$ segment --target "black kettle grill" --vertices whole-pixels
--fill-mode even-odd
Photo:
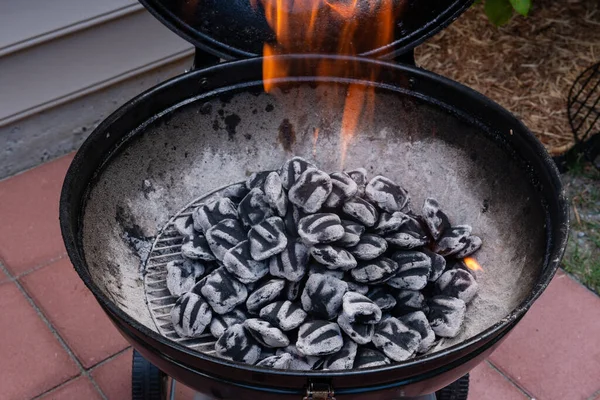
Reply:
[[[68,170],[60,201],[60,224],[68,253],[76,271],[122,334],[144,358],[134,356],[134,394],[137,399],[166,397],[165,374],[214,399],[297,399],[380,400],[418,398],[466,399],[466,373],[491,354],[548,285],[559,265],[568,235],[568,208],[557,170],[542,145],[522,123],[498,104],[462,85],[414,66],[413,48],[452,22],[471,4],[471,0],[407,0],[402,20],[396,23],[395,40],[382,48],[363,49],[360,57],[306,54],[279,56],[290,65],[289,75],[278,80],[286,88],[275,96],[263,91],[261,50],[263,43],[274,37],[260,9],[251,8],[249,0],[141,0],[148,10],[167,26],[197,47],[194,68],[133,98],[100,124],[81,147]],[[170,220],[204,194],[243,179],[253,171],[275,169],[294,154],[311,159],[327,171],[339,167],[340,120],[323,120],[320,111],[324,106],[328,84],[372,86],[376,91],[375,118],[369,126],[362,126],[349,146],[345,162],[348,167],[365,167],[403,183],[418,204],[432,192],[458,219],[474,226],[486,245],[476,255],[486,271],[478,277],[481,293],[469,308],[465,332],[442,348],[404,362],[382,367],[343,371],[281,371],[231,362],[192,349],[187,342],[164,333],[159,309],[167,310],[172,303],[153,280],[156,243],[177,247],[168,234]],[[352,75],[314,74],[323,58],[353,65]],[[320,129],[318,146],[314,146],[314,128]]]

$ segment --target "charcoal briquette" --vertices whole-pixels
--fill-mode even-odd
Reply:
[[[395,276],[399,267],[395,261],[386,257],[380,257],[380,258],[370,261],[363,262],[351,271],[352,278],[357,282],[372,285],[382,283],[387,281]]]
[[[245,183],[237,183],[228,186],[221,191],[220,194],[223,197],[228,198],[235,203],[238,203],[250,192]]]
[[[280,217],[285,216],[287,211],[288,205],[288,201],[286,193],[283,189],[281,179],[278,173],[272,172],[268,174],[264,182],[263,189],[267,203],[275,210]]]
[[[395,212],[391,213],[384,212],[380,213],[379,219],[377,223],[374,227],[374,232],[380,235],[385,235],[393,233],[399,231],[403,224],[409,221],[410,217],[406,214],[400,211]]]
[[[220,267],[206,276],[204,282],[198,282],[197,286],[200,286],[200,292],[217,314],[224,314],[230,312],[237,306],[245,301],[248,296],[247,288],[227,271],[224,267]],[[192,291],[197,291],[195,287]]]
[[[435,284],[437,293],[447,296],[459,298],[467,304],[474,298],[478,290],[478,284],[472,274],[462,269],[451,269],[453,270],[448,270],[441,275]]]
[[[434,240],[438,240],[446,229],[450,228],[450,223],[447,215],[442,211],[441,211],[439,203],[433,198],[427,198],[424,203],[422,213],[422,217],[428,229],[430,234]]]
[[[314,320],[305,323],[300,326],[296,346],[299,352],[307,356],[322,356],[332,354],[337,352],[343,347],[343,338],[340,329],[336,323],[323,320]]]
[[[345,370],[352,369],[354,365],[355,359],[357,354],[358,346],[354,341],[350,340],[346,340],[341,350],[325,358],[323,365],[323,370]]]
[[[339,270],[330,269],[323,265],[315,262],[309,264],[309,275],[318,274],[322,274],[332,276],[340,280],[344,280],[345,271]]]
[[[377,326],[372,339],[373,344],[392,360],[400,362],[406,360],[412,356],[419,348],[421,340],[421,335],[416,331],[411,329],[397,318],[392,317],[383,321]]]
[[[265,182],[267,178],[272,171],[260,171],[258,172],[252,173],[247,179],[245,183],[247,189],[250,190],[257,188],[262,189]]]
[[[338,316],[337,321],[339,328],[343,331],[354,341],[359,344],[366,344],[371,342],[375,329],[375,325],[371,324],[352,323],[348,319],[346,315],[343,313]]]
[[[336,246],[343,247],[351,247],[357,245],[360,241],[360,239],[366,228],[359,223],[352,221],[342,219],[341,223],[344,229],[344,235],[339,239],[332,243]]]
[[[324,172],[314,168],[308,168],[290,188],[288,194],[289,201],[307,213],[316,213],[324,203],[332,190],[332,184],[330,176]]]
[[[379,236],[372,234],[366,234],[362,235],[358,244],[347,249],[357,260],[365,261],[372,260],[376,258],[385,253],[388,247],[386,240]]]
[[[355,268],[357,265],[357,261],[351,253],[344,248],[336,247],[326,244],[314,245],[310,250],[310,253],[315,260],[320,263],[331,269],[349,270]]]
[[[289,299],[284,301],[279,301],[269,304],[261,309],[259,314],[262,319],[267,321],[285,331],[289,331],[297,328],[306,320],[307,316],[306,312],[296,303],[292,303]]]
[[[357,354],[355,359],[354,368],[370,368],[382,366],[391,364],[390,359],[382,353],[376,350],[366,347],[358,347]]]
[[[258,281],[268,273],[269,269],[267,262],[263,261],[256,261],[251,254],[251,246],[250,241],[246,240],[239,243],[235,246],[227,251],[223,259],[224,267],[241,282],[246,284]]]
[[[471,235],[466,239],[466,243],[464,248],[458,252],[452,255],[457,258],[464,258],[469,256],[476,252],[482,245],[482,239],[477,236]]]
[[[301,296],[302,307],[307,313],[317,318],[332,319],[336,317],[341,309],[343,296],[348,289],[347,283],[341,280],[331,276],[320,274],[314,274],[308,278]]]
[[[298,225],[298,234],[305,243],[312,245],[322,243],[329,243],[334,242],[344,236],[345,231],[340,219],[336,214],[330,213],[318,213],[316,214],[308,215],[299,220]]]
[[[352,292],[355,292],[360,294],[365,295],[367,294],[369,290],[369,286],[365,284],[361,284],[348,279],[346,281],[348,285],[348,290]],[[350,278],[350,276],[347,277]]]
[[[382,311],[372,300],[365,296],[355,292],[348,292],[343,295],[342,311],[349,323],[372,324],[376,324],[381,320]]]
[[[206,240],[214,257],[221,262],[228,251],[239,243],[246,240],[247,236],[246,232],[237,220],[229,219],[221,221],[206,231]]]
[[[305,284],[305,279],[295,282],[290,281],[286,281],[286,285],[283,292],[284,298],[288,300],[293,301],[299,300]]]
[[[284,279],[272,279],[263,283],[249,295],[246,302],[246,306],[249,312],[253,314],[258,314],[260,310],[266,305],[274,301],[281,295],[286,283]]]
[[[377,211],[374,205],[363,199],[359,197],[355,197],[343,203],[342,209],[343,213],[347,216],[359,222],[367,227],[373,227],[377,221],[379,216]]]
[[[287,353],[284,353],[280,355],[274,355],[263,359],[259,361],[256,365],[262,367],[285,370],[290,369],[293,360],[293,356]]]
[[[267,201],[266,196],[262,190],[258,188],[254,188],[242,199],[238,206],[238,215],[245,227],[250,227],[260,223],[266,219],[275,215],[275,211],[269,204]]]
[[[284,223],[282,219],[278,217],[271,217],[252,227],[248,234],[248,239],[250,243],[250,251],[253,258],[258,261],[265,260],[283,251],[287,245],[287,238],[284,231],[285,231]]]
[[[269,259],[269,270],[271,275],[277,277],[284,278],[289,281],[296,282],[300,281],[304,277],[309,257],[309,248],[301,242],[297,240],[289,240],[285,248],[281,253],[276,255]]]
[[[466,305],[464,301],[454,297],[439,295],[431,298],[428,303],[429,307],[429,311],[427,315],[431,327],[437,336],[449,338],[455,337],[459,332],[465,317],[466,309]]]
[[[247,329],[257,342],[266,347],[275,348],[281,348],[289,345],[289,339],[280,329],[261,319],[256,318],[246,319],[243,326]]]
[[[390,293],[383,287],[372,287],[366,295],[371,300],[383,311],[392,310],[396,305],[396,300],[394,296]]]
[[[194,229],[200,232],[206,232],[213,226],[223,220],[230,219],[238,219],[238,212],[235,204],[230,198],[218,198],[210,201],[197,207],[192,214],[193,218]]]
[[[375,176],[366,186],[365,191],[365,195],[370,201],[378,206],[382,210],[389,213],[400,211],[408,204],[409,198],[407,191],[399,185],[387,178],[382,176]]]
[[[207,326],[211,323],[212,313],[210,306],[202,296],[192,292],[188,292],[178,298],[170,313],[171,320],[176,333],[181,337],[197,337],[203,334]]]
[[[215,260],[215,257],[205,236],[200,233],[195,233],[191,235],[184,238],[181,249],[182,255],[187,258],[194,260],[198,260],[209,261]]]
[[[434,246],[433,250],[437,253],[445,257],[453,255],[458,253],[466,247],[471,233],[472,228],[468,225],[461,225],[446,229]]]
[[[423,311],[427,314],[428,308],[425,297],[420,291],[416,290],[400,290],[393,294],[396,300],[396,305],[393,311],[393,315],[404,315],[412,312],[419,311]]]
[[[177,232],[183,236],[189,236],[195,233],[193,222],[193,217],[190,215],[186,216],[180,217],[174,220],[173,224]]]
[[[428,279],[431,282],[435,282],[439,278],[446,268],[446,261],[444,257],[436,253],[430,251],[426,249],[421,249],[420,251],[427,255],[431,260],[431,267]]]
[[[289,190],[306,170],[310,168],[317,168],[314,164],[300,157],[293,157],[293,158],[285,162],[282,166],[279,172],[281,177],[282,185],[286,190]]]
[[[421,341],[418,349],[417,350],[418,353],[423,353],[429,350],[434,343],[436,338],[433,329],[432,329],[426,316],[422,311],[417,311],[404,315],[399,318],[403,323],[411,329],[418,332],[421,337]]]
[[[316,369],[322,361],[322,357],[316,356],[307,356],[299,351],[295,344],[292,344],[284,348],[280,348],[276,350],[276,355],[288,354],[292,356],[292,361],[289,367],[290,370],[309,370]]]
[[[422,252],[414,251],[398,251],[393,254],[392,258],[398,265],[398,269],[394,277],[390,279],[386,282],[388,285],[398,289],[417,290],[423,289],[427,284],[429,278],[432,259]]]
[[[188,259],[184,259],[184,261],[171,261],[167,263],[166,268],[167,273],[166,280],[167,289],[174,296],[180,296],[189,291],[194,287],[197,278],[201,277],[205,272],[204,264],[200,262]]]
[[[358,187],[355,181],[347,174],[343,172],[338,172],[330,174],[332,186],[332,190],[325,202],[323,206],[330,208],[336,208],[342,205],[347,200],[354,196],[357,192]]]
[[[213,337],[217,339],[230,327],[237,324],[243,324],[244,321],[249,318],[248,314],[240,307],[236,308],[230,312],[222,315],[216,314],[213,315],[213,318],[210,324],[210,331]]]
[[[368,183],[367,172],[365,168],[359,168],[348,171],[345,171],[357,185],[357,192],[356,194],[359,198],[364,196],[366,184]]]
[[[428,242],[428,237],[418,221],[414,218],[408,215],[408,220],[403,224],[402,224],[398,231],[385,236],[385,239],[391,244],[400,249],[409,250],[426,245]]]
[[[261,353],[261,347],[252,336],[244,327],[242,324],[237,324],[228,328],[215,343],[215,350],[218,356],[237,362],[243,362],[249,364],[255,364],[259,358]]]

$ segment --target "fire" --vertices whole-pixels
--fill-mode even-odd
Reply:
[[[467,257],[463,259],[463,261],[467,267],[468,268],[473,271],[482,271],[483,269],[476,259],[472,257]]]
[[[262,7],[268,22],[275,35],[275,41],[264,44],[263,53],[264,57],[296,53],[326,53],[353,56],[369,50],[384,46],[393,41],[395,21],[405,2],[396,0],[249,0],[254,8]],[[360,125],[370,123],[373,117],[375,98],[374,86],[351,84],[346,87],[336,90],[338,96],[330,101],[332,109],[343,102],[340,148],[343,166],[348,148]],[[263,64],[263,75],[264,87],[267,92],[272,92],[277,83],[277,78],[287,77],[291,67],[285,61],[275,58],[265,58]],[[318,66],[318,76],[336,75],[340,77],[351,77],[357,67],[346,60],[333,61],[324,59]],[[375,80],[379,72],[374,69],[371,74],[371,79]]]

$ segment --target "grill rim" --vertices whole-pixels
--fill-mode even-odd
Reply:
[[[364,376],[388,372],[400,373],[405,370],[428,363],[444,362],[444,357],[455,356],[451,361],[455,361],[463,351],[475,351],[478,344],[482,346],[504,334],[517,323],[546,288],[557,270],[566,245],[569,221],[568,206],[557,169],[543,146],[527,128],[512,114],[490,99],[471,89],[447,78],[415,67],[357,57],[326,56],[320,55],[291,55],[281,57],[291,61],[328,58],[373,65],[417,79],[417,85],[409,81],[389,83],[368,82],[377,86],[424,100],[453,113],[471,124],[488,126],[475,115],[466,115],[466,111],[457,110],[450,99],[454,95],[502,118],[510,120],[519,133],[518,141],[527,148],[521,150],[544,169],[537,171],[544,173],[551,188],[543,188],[544,193],[552,192],[556,210],[546,210],[547,239],[546,258],[538,279],[529,296],[506,317],[482,332],[460,343],[437,352],[388,366],[344,371],[294,371],[276,370],[233,362],[200,353],[170,340],[136,321],[121,309],[93,282],[83,253],[82,236],[76,234],[81,228],[87,190],[112,157],[139,129],[132,130],[118,138],[109,138],[106,134],[115,123],[139,107],[144,107],[144,102],[152,99],[164,111],[145,118],[147,123],[190,102],[194,97],[213,96],[218,93],[251,86],[263,80],[251,82],[243,77],[227,78],[242,80],[227,86],[220,85],[202,94],[185,92],[178,96],[184,100],[163,108],[160,95],[174,86],[193,79],[213,78],[224,70],[229,72],[233,69],[262,71],[262,58],[230,62],[181,75],[163,83],[139,95],[114,112],[95,129],[78,151],[67,173],[62,189],[60,203],[60,220],[61,230],[67,251],[77,273],[107,312],[140,334],[150,338],[171,351],[184,355],[186,359],[192,358],[240,371],[263,374],[268,377],[323,378]],[[95,151],[101,140],[109,141],[110,152],[103,152],[101,161],[82,187],[79,176],[85,168],[87,154]],[[418,79],[434,84],[441,93],[430,98],[418,91]],[[343,80],[333,77],[319,78],[312,76],[294,76],[286,80],[296,82],[304,80],[314,82],[321,80],[366,82],[361,77],[351,80]],[[71,205],[76,194],[81,208],[76,211]],[[71,222],[75,217],[78,229],[74,229]],[[508,133],[499,133],[506,141]],[[503,145],[498,138],[497,143]]]

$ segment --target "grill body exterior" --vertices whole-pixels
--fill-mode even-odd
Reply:
[[[175,207],[170,205],[164,210],[130,210],[125,207],[145,201],[182,204],[192,199],[178,198],[180,185],[173,176],[186,180],[185,171],[193,162],[190,154],[183,156],[183,150],[206,149],[205,161],[212,157],[224,160],[222,164],[209,165],[213,180],[225,185],[249,164],[270,167],[295,154],[310,156],[309,144],[303,147],[302,129],[298,125],[293,140],[280,131],[272,141],[261,143],[260,124],[255,124],[255,131],[242,130],[244,123],[228,124],[215,128],[215,138],[204,144],[203,134],[186,141],[194,127],[178,128],[189,119],[176,117],[184,112],[199,116],[218,112],[205,105],[221,104],[227,119],[229,104],[243,93],[242,102],[252,109],[252,98],[262,99],[262,59],[257,58],[226,63],[182,75],[151,89],[127,103],[98,126],[79,150],[66,176],[60,202],[60,224],[68,254],[77,272],[118,329],[141,354],[167,374],[193,388],[217,399],[302,399],[311,383],[330,386],[338,399],[384,400],[420,396],[434,392],[464,375],[490,354],[514,327],[547,286],[558,268],[569,232],[567,204],[556,168],[543,147],[526,127],[507,111],[487,98],[453,81],[413,67],[359,58],[336,58],[358,64],[354,77],[314,76],[318,61],[326,56],[286,56],[300,67],[280,82],[292,93],[299,87],[315,88],[319,84],[338,84],[359,83],[376,86],[383,105],[397,97],[403,100],[376,117],[393,125],[394,120],[419,116],[418,120],[431,121],[399,133],[379,129],[377,138],[367,133],[356,140],[373,143],[372,148],[350,150],[348,160],[384,158],[378,154],[408,149],[421,143],[442,138],[449,152],[458,151],[448,159],[460,158],[458,165],[481,164],[481,176],[457,178],[457,203],[465,193],[461,179],[479,183],[493,194],[496,190],[499,213],[490,217],[489,225],[506,232],[503,243],[488,245],[490,262],[510,270],[509,260],[495,260],[506,251],[523,256],[528,262],[514,256],[516,282],[521,286],[509,302],[508,311],[480,331],[453,345],[402,363],[364,370],[299,372],[271,370],[235,363],[201,354],[161,336],[143,316],[143,303],[136,309],[127,298],[135,289],[135,272],[144,260],[136,244],[152,238]],[[427,157],[419,161],[397,161],[406,171],[398,171],[393,162],[384,162],[386,168],[407,179],[412,194],[429,183],[415,181],[414,177],[434,171],[440,160]],[[163,144],[175,155],[166,160],[166,154],[148,151]],[[452,128],[453,121],[469,130],[468,141]],[[510,233],[511,225],[530,227],[531,238],[526,237],[527,229]],[[258,111],[253,119],[268,121],[273,115]],[[128,273],[124,260],[140,260]],[[150,194],[143,190],[144,178],[154,185]],[[368,79],[374,66],[381,72],[373,82]],[[402,136],[401,147],[393,148],[396,139],[394,135]],[[320,155],[323,159],[337,162],[336,156]],[[184,189],[205,178],[200,174]],[[124,249],[112,251],[112,240]],[[135,164],[145,164],[144,169],[136,170]],[[333,149],[336,140],[332,135],[329,140]],[[174,187],[172,195],[162,189]],[[418,137],[418,132],[426,132],[428,137]],[[314,117],[320,110],[308,110]],[[143,147],[146,140],[155,147]],[[191,144],[189,149],[180,148],[185,143]],[[515,202],[512,216],[510,199]]]

